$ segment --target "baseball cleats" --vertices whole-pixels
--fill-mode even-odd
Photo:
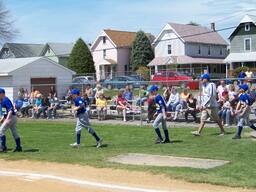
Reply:
[[[80,144],[74,143],[69,145],[74,148],[79,148],[80,146]]]
[[[197,131],[192,131],[191,133],[196,136],[200,136],[200,133]]]
[[[155,144],[159,144],[163,142],[163,139],[159,138],[158,137],[154,143]]]
[[[163,143],[168,143],[172,142],[168,139],[166,139],[161,142]]]
[[[11,152],[22,152],[22,147],[17,147]]]
[[[101,140],[97,141],[97,143],[96,147],[99,148],[102,146],[103,139],[99,139]]]
[[[0,153],[6,153],[7,151],[7,147],[1,147],[0,149]]]
[[[241,136],[240,136],[236,134],[233,138],[232,136],[232,139],[241,139]]]

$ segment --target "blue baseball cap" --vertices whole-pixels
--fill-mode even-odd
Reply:
[[[0,95],[1,93],[5,94],[5,90],[2,88],[0,88]]]
[[[80,93],[81,92],[77,89],[75,88],[69,93],[71,94],[75,94],[79,95]]]
[[[210,75],[208,74],[204,74],[202,75],[201,76],[201,80],[206,79],[210,80]]]
[[[244,91],[247,91],[248,89],[248,85],[244,84],[239,84],[238,87],[239,85],[239,89],[244,89]]]
[[[157,91],[158,91],[158,87],[156,85],[152,85],[148,91],[150,92]]]

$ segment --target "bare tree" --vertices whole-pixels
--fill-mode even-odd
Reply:
[[[0,42],[7,41],[11,41],[18,36],[19,32],[18,31],[14,26],[14,20],[11,19],[10,13],[6,8],[3,2],[3,1],[0,0]]]

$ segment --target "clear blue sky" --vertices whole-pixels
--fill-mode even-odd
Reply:
[[[2,0],[6,7],[10,12],[12,17],[16,20],[15,26],[20,30],[20,37],[15,40],[15,42],[26,43],[40,43],[44,44],[48,42],[75,42],[80,36],[88,43],[92,43],[99,34],[102,29],[108,29],[128,31],[135,31],[142,30],[157,36],[163,27],[167,22],[187,24],[191,21],[196,22],[206,27],[210,28],[210,23],[216,22],[216,30],[237,26],[240,21],[245,14],[256,15],[256,0],[177,0],[86,0]],[[220,33],[226,41],[232,30],[226,30]]]

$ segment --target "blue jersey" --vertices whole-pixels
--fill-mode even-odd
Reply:
[[[163,106],[166,112],[167,110],[166,104],[163,98],[160,94],[158,94],[155,99],[156,105],[156,109],[157,113],[162,113],[162,108]]]
[[[250,107],[251,103],[249,97],[246,93],[242,93],[241,95],[240,93],[239,100],[241,104],[241,107],[242,109],[246,107],[246,105],[249,105]]]
[[[86,103],[81,97],[77,97],[74,101],[75,106],[77,107],[81,106],[81,108],[77,111],[77,115],[82,114],[86,112]]]
[[[2,101],[1,103],[2,113],[4,116],[4,118],[7,118],[8,112],[11,111],[12,111],[12,115],[16,115],[15,111],[14,113],[14,108],[12,103],[8,97],[5,97]]]

